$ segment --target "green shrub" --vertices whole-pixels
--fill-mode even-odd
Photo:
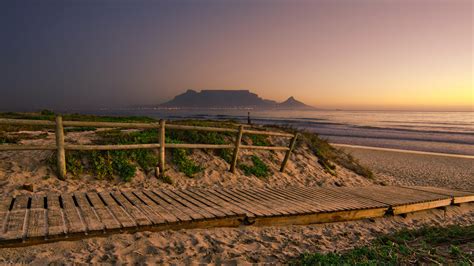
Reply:
[[[159,179],[162,180],[164,183],[171,184],[172,186],[173,182],[172,178],[165,174],[161,174],[160,176],[159,174]]]
[[[190,177],[194,177],[195,174],[203,170],[203,168],[197,165],[191,160],[189,159],[187,155],[187,151],[183,149],[173,149],[172,154],[172,162],[177,166],[179,171],[184,173],[186,176]]]
[[[268,141],[268,136],[263,135],[259,135],[251,134],[253,135],[248,135],[248,137],[251,141],[253,146],[269,146],[270,144],[269,139]],[[247,144],[249,144],[248,142]]]
[[[66,151],[66,168],[68,172],[75,176],[77,176],[83,173],[84,172],[84,168],[82,163],[82,159],[84,152],[78,151]],[[55,167],[57,164],[57,156],[55,155],[50,158],[52,158],[51,162],[53,162]]]
[[[251,156],[252,165],[247,165],[243,164],[239,165],[240,169],[244,172],[244,174],[248,176],[253,175],[260,178],[265,178],[269,176],[269,169],[267,165],[258,157],[254,155]]]

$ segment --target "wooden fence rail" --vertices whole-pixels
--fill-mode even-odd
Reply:
[[[57,116],[55,121],[41,120],[0,119],[0,124],[9,125],[50,126],[55,128],[55,145],[26,145],[8,144],[0,145],[0,151],[13,150],[57,150],[57,165],[59,178],[66,179],[66,158],[65,154],[67,150],[116,150],[139,149],[159,149],[159,171],[162,175],[166,169],[165,160],[165,148],[194,149],[233,149],[233,155],[230,170],[234,174],[237,163],[239,151],[243,149],[286,151],[285,156],[279,171],[283,172],[285,168],[296,142],[297,134],[293,134],[278,132],[245,129],[241,124],[238,129],[169,124],[164,120],[160,120],[159,123],[128,123],[106,122],[67,121],[63,121],[61,116]],[[158,143],[142,144],[112,145],[87,145],[67,144],[64,140],[64,126],[69,127],[95,127],[118,128],[149,129],[158,129]],[[228,133],[236,133],[235,144],[183,144],[165,143],[165,129],[189,130]],[[242,145],[241,143],[243,134],[274,136],[291,138],[289,146],[264,146]]]

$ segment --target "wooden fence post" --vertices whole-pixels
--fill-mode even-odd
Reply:
[[[165,170],[165,124],[166,124],[165,120],[161,119],[160,122],[160,128],[159,135],[160,147],[159,162],[160,174],[164,174]]]
[[[56,139],[57,155],[57,166],[59,177],[62,181],[66,179],[66,160],[65,156],[64,139],[64,132],[62,118],[59,114],[57,117],[56,115],[56,126],[55,135]]]
[[[286,165],[289,159],[291,153],[294,148],[298,134],[297,132],[291,140],[289,146],[289,148],[286,153],[280,169],[280,172],[284,172]]]
[[[232,161],[231,165],[230,170],[231,173],[235,173],[235,168],[237,163],[238,153],[240,148],[243,131],[243,126],[241,125],[240,124],[238,134],[236,138],[235,143],[233,155]]]

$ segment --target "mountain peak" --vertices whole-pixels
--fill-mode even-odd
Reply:
[[[205,90],[197,91],[189,89],[185,93],[175,96],[173,100],[159,105],[162,107],[185,108],[251,108],[276,109],[280,108],[287,109],[307,109],[314,108],[296,100],[293,96],[292,96],[282,103],[278,103],[274,101],[261,98],[257,94],[253,93],[249,90]]]
[[[314,108],[310,106],[305,104],[302,102],[297,100],[292,96],[285,101],[279,104],[279,107],[282,108],[288,108],[307,109],[311,109]]]

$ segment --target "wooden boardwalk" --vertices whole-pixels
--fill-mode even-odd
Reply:
[[[387,215],[394,215],[474,201],[474,193],[427,187],[370,186],[353,188],[349,187],[337,188],[293,187],[279,188],[227,189],[145,190],[64,194],[39,194],[4,199],[0,201],[0,247],[26,245],[62,240],[68,240],[119,232],[129,232],[149,230],[220,227],[232,227],[244,225],[269,225],[306,224],[380,217]]]

